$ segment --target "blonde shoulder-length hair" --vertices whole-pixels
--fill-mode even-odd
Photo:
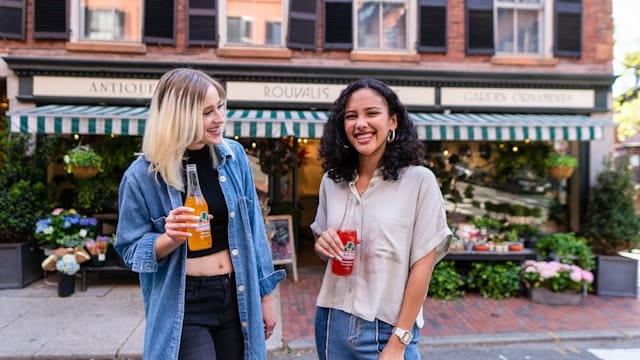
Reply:
[[[166,72],[159,80],[152,99],[143,137],[142,150],[144,155],[150,163],[149,171],[153,172],[158,175],[169,185],[184,192],[184,184],[182,162],[187,146],[203,138],[204,134],[203,121],[203,112],[206,93],[211,85],[218,93],[221,101],[225,101],[226,93],[221,84],[202,71],[185,68],[179,68]],[[214,145],[209,146],[212,155],[213,165],[217,166],[218,161]],[[222,142],[223,146],[229,146]]]

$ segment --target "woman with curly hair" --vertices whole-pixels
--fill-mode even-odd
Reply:
[[[314,250],[320,257],[330,262],[341,261],[346,250],[336,232],[341,223],[348,197],[355,199],[355,220],[358,239],[352,273],[346,276],[334,274],[328,264],[317,301],[315,328],[316,345],[319,359],[420,359],[418,348],[419,327],[423,326],[422,305],[426,296],[433,267],[447,253],[451,232],[447,225],[443,199],[433,173],[422,165],[422,147],[408,113],[394,92],[383,82],[373,79],[360,79],[349,84],[334,103],[321,142],[319,152],[325,172],[320,186],[318,211],[311,228],[316,238]]]

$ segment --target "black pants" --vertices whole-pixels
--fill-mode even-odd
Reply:
[[[238,310],[235,279],[233,273],[226,275],[207,276],[199,277],[187,276],[185,294],[185,313],[180,345],[179,360],[210,360],[214,359],[229,360],[243,359],[244,348]]]

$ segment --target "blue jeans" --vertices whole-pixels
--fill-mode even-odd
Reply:
[[[187,276],[185,294],[185,312],[180,344],[179,360],[213,360],[217,359],[230,360],[243,360],[244,346],[244,340],[240,325],[234,273],[225,275],[205,276]]]
[[[340,310],[320,307],[316,307],[315,336],[317,353],[320,360],[376,360],[392,335],[393,325],[387,323],[377,319],[373,321],[367,321]],[[404,360],[420,360],[420,355],[418,350],[419,330],[415,324],[412,330],[413,338],[410,344],[405,347]]]

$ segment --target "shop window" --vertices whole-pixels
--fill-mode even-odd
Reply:
[[[98,41],[121,42],[137,43],[141,42],[142,16],[142,1],[136,0],[112,0],[107,2],[99,0],[80,0],[72,2],[72,22],[71,41]]]
[[[219,2],[220,9],[220,13],[226,15],[221,17],[221,22],[220,26],[221,34],[221,46],[237,46],[280,47],[284,42],[281,25],[285,16],[285,10],[288,4],[286,0],[279,1],[239,0],[231,0],[223,2]]]

